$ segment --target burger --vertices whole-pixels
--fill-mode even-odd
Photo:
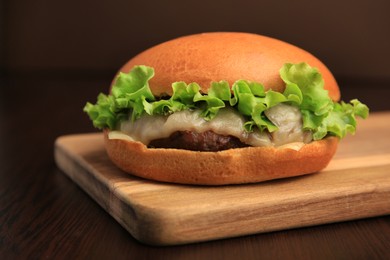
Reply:
[[[108,94],[99,94],[96,104],[87,103],[84,109],[96,127],[103,130],[107,154],[114,164],[129,174],[152,180],[185,184],[216,185],[250,183],[314,173],[325,168],[335,153],[340,139],[348,133],[355,134],[356,117],[367,118],[369,108],[356,99],[347,102],[340,102],[340,93],[338,85],[330,70],[319,60],[311,54],[291,44],[269,37],[247,33],[225,32],[213,32],[180,37],[149,48],[131,59],[117,73]]]

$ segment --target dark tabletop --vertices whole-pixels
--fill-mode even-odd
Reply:
[[[62,135],[95,131],[82,111],[85,101],[95,101],[98,92],[106,90],[111,78],[104,76],[82,78],[76,75],[64,77],[48,74],[46,75],[16,75],[1,79],[0,97],[0,259],[75,258],[102,259],[150,259],[258,259],[262,258],[299,259],[390,259],[390,216],[381,216],[373,218],[249,236],[195,244],[167,247],[155,247],[144,245],[138,242],[82,190],[56,167],[53,157],[53,145],[56,138]],[[369,105],[373,111],[390,110],[390,106],[387,101],[390,95],[389,83],[378,81],[356,82],[352,81],[339,82],[343,89],[343,98],[347,100],[357,97]]]

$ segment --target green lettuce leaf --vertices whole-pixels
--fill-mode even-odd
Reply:
[[[294,87],[295,91],[297,87],[301,90],[302,94],[301,104],[299,105],[302,110],[306,110],[313,111],[318,115],[326,114],[328,112],[332,109],[333,103],[331,99],[328,94],[328,91],[323,88],[324,82],[322,76],[317,69],[311,67],[306,63],[301,63],[297,64],[285,64],[280,71],[280,75],[282,79],[286,84],[286,90],[291,91]]]
[[[328,91],[323,88],[324,84],[323,78],[316,68],[312,68],[306,63],[300,63],[298,64],[285,64],[280,71],[281,77],[286,84],[286,89],[284,93],[291,96],[291,100],[295,100],[295,96],[299,96],[297,88],[302,92],[301,103],[295,102],[301,110],[303,121],[303,128],[312,132],[314,140],[319,140],[328,135],[333,135],[342,138],[348,133],[354,134],[356,129],[356,116],[363,118],[367,118],[369,111],[368,107],[356,99],[353,100],[349,103],[342,102],[338,103],[332,101],[328,94]],[[301,99],[297,97],[297,100]]]
[[[224,81],[218,82],[213,82],[210,87],[207,94],[202,94],[199,92],[195,94],[193,101],[197,103],[197,106],[203,110],[201,114],[206,120],[210,120],[214,118],[220,109],[225,107],[225,101],[229,101],[231,96],[230,92],[230,88],[228,83]]]
[[[317,69],[311,67],[306,63],[291,64],[287,63],[280,69],[280,75],[286,86],[283,93],[277,92],[271,90],[265,91],[264,86],[259,83],[243,80],[238,80],[230,87],[227,81],[213,82],[208,90],[207,94],[200,92],[201,87],[195,82],[188,84],[184,82],[176,82],[172,84],[173,95],[167,99],[159,99],[154,97],[149,87],[149,81],[154,75],[153,68],[145,66],[136,66],[128,73],[120,73],[112,87],[110,95],[99,94],[96,104],[87,103],[83,109],[89,116],[95,127],[115,129],[121,120],[136,120],[144,114],[155,115],[168,115],[178,111],[190,109],[200,109],[203,117],[207,120],[212,120],[221,108],[231,106],[240,112],[247,120],[244,125],[245,131],[253,131],[255,127],[261,131],[273,132],[278,129],[266,116],[264,112],[268,109],[281,103],[286,103],[299,108],[302,114],[304,130],[312,131],[314,140],[322,139],[328,135],[332,135],[342,138],[348,133],[354,134],[356,129],[356,117],[367,118],[369,111],[368,107],[356,99],[348,103],[343,102],[337,103],[333,102],[324,88],[324,82],[321,75]]]
[[[84,112],[88,113],[89,116],[92,121],[94,126],[98,128],[108,127],[112,129],[116,127],[116,118],[117,118],[114,99],[113,96],[108,96],[102,93],[98,95],[96,106],[88,102],[84,108]]]
[[[277,127],[269,120],[265,117],[264,111],[282,102],[288,101],[287,97],[281,93],[270,90],[265,92],[263,85],[256,83],[250,82],[243,80],[239,80],[233,84],[232,90],[234,94],[234,102],[230,102],[230,104],[237,104],[237,108],[240,113],[251,118],[245,124],[244,126],[247,131],[253,131],[254,126],[258,127],[262,131],[267,130],[270,132],[277,130]]]

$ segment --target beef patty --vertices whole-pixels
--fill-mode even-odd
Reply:
[[[231,136],[226,136],[217,134],[212,131],[207,131],[200,133],[189,131],[177,131],[167,138],[164,138],[153,140],[149,143],[148,147],[153,148],[172,148],[189,150],[196,151],[217,151],[250,146],[240,141],[238,138]]]

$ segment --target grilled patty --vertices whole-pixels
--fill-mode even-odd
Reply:
[[[225,136],[217,134],[211,131],[207,131],[200,133],[189,131],[178,131],[173,133],[170,137],[166,138],[158,139],[151,141],[148,146],[151,148],[172,148],[189,150],[196,151],[217,151],[250,146],[240,141],[238,138],[231,136]]]

